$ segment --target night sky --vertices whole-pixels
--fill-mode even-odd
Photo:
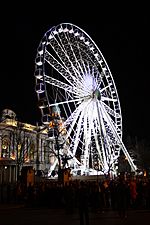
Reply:
[[[53,7],[42,4],[37,7],[26,7],[22,6],[10,11],[4,8],[5,12],[1,19],[1,66],[0,75],[1,79],[0,98],[0,111],[6,108],[14,110],[19,121],[35,124],[37,122],[41,123],[41,117],[40,112],[37,106],[37,97],[35,91],[34,64],[37,48],[45,32],[49,30],[52,26],[65,22],[72,23],[80,27],[90,36],[100,49],[110,69],[115,82],[119,97],[122,111],[123,133],[125,136],[129,135],[149,139],[150,135],[149,131],[150,123],[149,95],[150,87],[150,76],[148,68],[149,66],[148,34],[150,25],[148,15],[145,11],[146,7],[141,8],[137,11],[123,11],[123,7],[119,10],[109,12],[100,7],[93,5],[86,8],[71,4],[69,10],[65,4],[63,8],[57,4]]]

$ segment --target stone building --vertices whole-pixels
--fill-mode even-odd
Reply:
[[[49,170],[52,165],[53,165],[54,157],[56,157],[54,153],[54,138],[49,139],[47,129],[41,126],[34,126],[30,124],[24,123],[17,121],[16,115],[13,111],[8,109],[4,109],[1,114],[0,129],[0,183],[15,182],[21,174],[22,169],[25,167],[31,167],[35,170],[35,174],[36,172],[41,171],[46,174]]]

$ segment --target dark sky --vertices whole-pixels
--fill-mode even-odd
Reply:
[[[20,7],[13,9],[4,8],[4,14],[1,19],[1,66],[0,75],[1,79],[0,98],[0,111],[6,108],[11,109],[15,111],[19,120],[34,124],[41,121],[40,112],[37,106],[37,100],[35,91],[34,64],[37,48],[44,33],[53,26],[63,22],[67,22],[72,23],[78,26],[88,33],[97,45],[105,58],[114,78],[120,101],[122,111],[123,129],[124,135],[129,135],[136,136],[140,138],[149,138],[150,115],[149,102],[150,91],[149,54],[148,46],[149,42],[148,34],[150,25],[148,15],[145,11],[146,7],[141,8],[137,11],[132,9],[123,11],[123,7],[119,10],[109,12],[105,9],[92,5],[87,8],[77,6],[72,4],[69,9],[64,4],[63,8],[57,4],[54,6],[41,4],[37,7]]]

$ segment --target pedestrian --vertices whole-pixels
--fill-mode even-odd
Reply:
[[[134,209],[138,208],[137,207],[137,187],[136,180],[133,178],[132,178],[129,185],[130,187],[130,193],[131,207]]]
[[[121,177],[120,176],[119,181],[116,188],[117,206],[118,213],[120,218],[122,219],[127,217],[127,210],[128,202],[129,190],[128,186],[123,177]]]
[[[80,221],[80,225],[89,225],[89,196],[87,187],[85,182],[83,181],[81,181],[80,184],[78,191],[78,205],[79,215]]]

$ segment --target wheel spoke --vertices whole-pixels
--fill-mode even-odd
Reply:
[[[46,118],[50,116],[51,112],[54,114],[52,110],[59,107],[62,118],[65,118],[63,124],[66,131],[63,138],[61,134],[60,137],[64,140],[63,145],[65,146],[68,142],[67,150],[67,154],[72,156],[71,165],[82,171],[82,174],[89,169],[89,165],[90,155],[92,158],[92,167],[95,172],[94,166],[96,162],[99,164],[99,168],[104,172],[108,172],[111,168],[115,174],[116,172],[116,160],[120,153],[120,149],[122,149],[129,162],[133,171],[137,170],[122,141],[122,118],[120,104],[116,87],[110,70],[100,50],[88,34],[78,27],[69,23],[62,23],[50,29],[44,36],[39,46],[35,62],[36,62],[36,71],[35,75],[36,79],[38,100],[44,100],[42,107],[48,108]],[[56,167],[58,164],[58,160],[56,160],[52,168]],[[42,117],[45,111],[41,109]],[[63,146],[60,153],[63,154]]]

